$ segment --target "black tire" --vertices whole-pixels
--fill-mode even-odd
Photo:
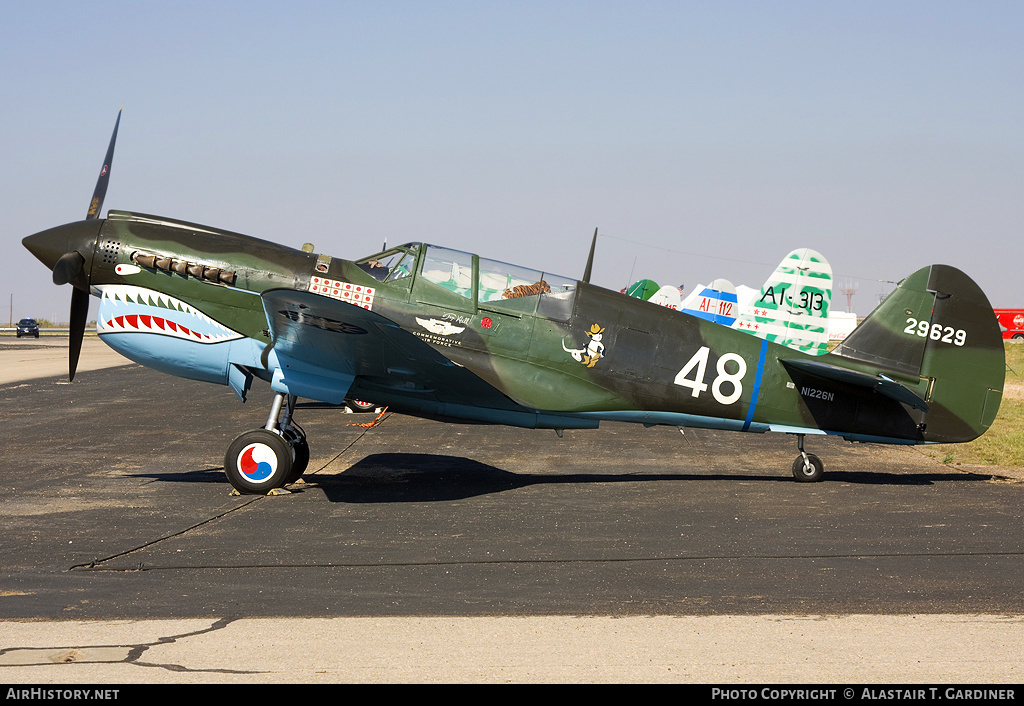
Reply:
[[[306,469],[307,469],[310,455],[308,443],[304,436],[293,445],[293,467],[286,482],[288,484],[293,483],[301,478]]]
[[[375,403],[352,399],[347,399],[345,403],[353,412],[360,413],[372,412],[377,407],[376,403]]]
[[[285,484],[290,484],[295,482],[301,478],[308,465],[310,455],[308,443],[305,436],[301,434],[293,428],[287,428],[282,431],[286,440],[290,444],[292,452],[292,468],[286,480]]]
[[[1013,339],[1018,340],[1024,339],[1024,334],[1018,333],[1012,336]]]
[[[229,481],[235,489],[244,494],[265,494],[286,484],[291,473],[293,464],[292,448],[280,434],[264,429],[257,429],[243,434],[234,440],[226,453],[224,468]]]
[[[822,480],[823,474],[823,464],[819,457],[813,454],[807,454],[807,457],[811,464],[811,469],[809,470],[805,467],[803,455],[797,457],[794,462],[792,468],[793,475],[798,482],[817,482]]]

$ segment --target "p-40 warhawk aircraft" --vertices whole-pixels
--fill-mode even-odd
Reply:
[[[243,401],[255,376],[269,383],[274,395],[266,424],[239,436],[226,451],[225,470],[230,483],[241,493],[266,493],[299,479],[309,459],[309,445],[293,416],[297,397],[339,405],[347,398],[369,399],[399,412],[441,419],[560,430],[595,428],[604,420],[753,432],[785,432],[796,436],[799,453],[791,469],[799,482],[822,479],[822,461],[804,449],[804,435],[831,434],[853,441],[899,444],[966,442],[989,428],[1000,405],[1005,363],[998,323],[984,294],[972,280],[952,266],[934,265],[914,271],[834,352],[816,356],[589,283],[593,249],[582,281],[429,244],[409,243],[353,261],[295,249],[224,230],[153,216],[114,210],[99,219],[117,127],[86,219],[25,237],[24,245],[52,270],[55,284],[72,284],[71,378],[76,369],[90,293],[101,298],[97,326],[102,341],[132,360],[173,375],[230,386]]]

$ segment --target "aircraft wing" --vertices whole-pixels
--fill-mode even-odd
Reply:
[[[461,417],[478,417],[473,411],[487,407],[517,413],[524,409],[467,369],[447,359],[422,340],[387,318],[360,306],[312,293],[286,289],[266,291],[261,295],[273,342],[273,352],[278,364],[271,386],[277,391],[334,404],[343,402],[353,384],[357,384],[361,398],[384,404],[397,399],[422,411]]]

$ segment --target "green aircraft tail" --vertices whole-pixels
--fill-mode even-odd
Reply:
[[[867,364],[869,370],[877,376],[881,387],[889,386],[891,396],[924,402],[916,405],[923,415],[918,427],[922,441],[944,443],[970,441],[983,433],[992,423],[1000,406],[1005,372],[1005,354],[997,320],[985,294],[968,276],[951,266],[931,265],[910,275],[832,352],[831,357]],[[864,372],[865,365],[850,366]]]
[[[832,270],[827,260],[818,252],[805,248],[790,251],[762,287],[759,295],[742,310],[732,327],[813,355],[822,355],[827,352],[828,336],[828,319],[832,290]]]

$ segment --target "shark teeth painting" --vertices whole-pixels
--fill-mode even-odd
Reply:
[[[102,293],[97,326],[98,334],[135,332],[140,333],[152,333],[195,342],[211,344],[241,338],[242,335],[226,327],[190,305],[166,294],[137,286],[116,284],[95,287]]]

